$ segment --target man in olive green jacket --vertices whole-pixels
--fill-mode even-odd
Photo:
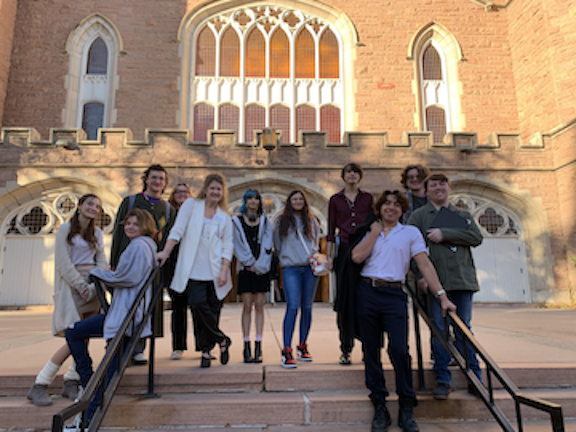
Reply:
[[[457,314],[470,330],[473,295],[479,288],[471,247],[475,247],[481,244],[483,237],[470,214],[453,206],[449,202],[451,187],[448,177],[442,173],[437,173],[428,177],[424,183],[429,202],[414,212],[408,220],[408,224],[417,226],[426,240],[431,260],[435,267],[441,283],[448,294],[448,298],[457,306]],[[436,386],[433,392],[434,398],[442,400],[447,399],[450,391],[451,374],[448,366],[451,357],[438,338],[434,337],[432,347],[435,361],[434,368],[436,375]],[[466,227],[430,228],[442,206],[461,217]],[[435,302],[430,301],[432,320],[444,335],[444,321],[441,310]],[[481,373],[475,351],[467,343],[467,355],[470,367],[481,381]],[[426,292],[427,288],[426,281],[418,275],[418,287]],[[460,333],[456,332],[458,348],[462,351],[462,342]],[[474,393],[475,388],[469,385],[469,391]]]

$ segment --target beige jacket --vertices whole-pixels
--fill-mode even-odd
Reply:
[[[64,331],[71,325],[80,320],[72,294],[71,289],[75,289],[79,292],[83,291],[88,285],[72,263],[70,257],[70,250],[71,246],[67,241],[67,237],[70,230],[70,223],[66,223],[61,225],[56,235],[55,248],[55,276],[54,287],[55,291],[54,298],[54,310],[52,320],[52,331],[55,336],[64,336]],[[108,268],[103,249],[103,245],[99,243],[96,255],[96,267],[104,269]]]

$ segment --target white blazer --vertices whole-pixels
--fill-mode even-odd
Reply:
[[[233,251],[233,238],[231,218],[229,214],[218,207],[212,220],[218,223],[211,227],[210,239],[211,249],[207,251],[198,251],[204,221],[205,201],[191,198],[186,200],[180,208],[168,238],[178,241],[180,245],[178,257],[173,279],[170,288],[179,293],[183,293],[187,285],[192,267],[198,253],[208,253],[211,265],[211,270],[216,294],[219,300],[223,300],[232,288],[232,281],[230,269],[228,267],[227,282],[222,286],[218,286],[218,278],[222,269],[222,258],[232,261]]]

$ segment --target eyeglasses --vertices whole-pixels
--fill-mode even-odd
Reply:
[[[393,194],[395,195],[400,193],[400,191],[399,190],[395,190],[391,191],[392,190],[388,190],[384,191],[384,194],[387,195]]]

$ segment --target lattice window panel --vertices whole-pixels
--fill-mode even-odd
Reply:
[[[446,125],[445,112],[443,108],[433,106],[426,109],[426,122],[427,130],[433,132],[433,137],[434,143],[442,143],[446,132]]]
[[[424,52],[422,61],[423,77],[424,80],[442,80],[442,65],[440,57],[438,53],[435,48],[431,45],[429,45]]]
[[[265,126],[265,108],[261,106],[257,105],[247,105],[245,113],[245,142],[252,142],[254,138],[253,133],[258,130],[262,130]]]
[[[249,34],[246,43],[246,59],[245,72],[247,77],[265,77],[266,58],[265,47],[265,41],[261,32],[258,28],[254,28]]]
[[[227,77],[238,77],[240,68],[240,43],[237,34],[233,28],[228,27],[222,36],[220,59],[220,76]]]
[[[320,109],[321,123],[321,130],[328,131],[329,142],[334,143],[339,142],[341,134],[340,127],[340,112],[339,108],[332,106],[325,106]]]
[[[337,39],[333,32],[328,28],[323,34],[320,40],[319,50],[320,52],[320,78],[339,78],[339,48]]]
[[[302,131],[310,131],[316,130],[316,113],[315,109],[309,106],[304,105],[297,107],[296,112],[296,128],[298,135]]]
[[[83,109],[82,124],[82,128],[86,133],[87,139],[92,140],[97,140],[97,135],[98,129],[103,127],[104,117],[104,104],[97,102],[91,102],[84,104]]]
[[[282,132],[283,142],[289,136],[290,124],[290,111],[288,107],[280,105],[275,105],[270,108],[270,126],[276,130]]]
[[[276,29],[273,34],[270,43],[270,76],[273,78],[289,78],[290,70],[290,49],[288,37],[282,29]]]
[[[216,66],[216,41],[213,33],[209,27],[205,27],[200,33],[197,40],[196,59],[195,57],[196,73],[197,76],[211,76],[215,74]]]
[[[521,233],[521,228],[520,220],[511,211],[485,199],[470,196],[463,194],[455,194],[450,197],[451,204],[461,209],[469,212],[474,218],[483,235],[487,237],[518,237]]]
[[[224,130],[238,130],[239,122],[239,109],[237,106],[230,104],[224,104],[219,107],[219,129]]]
[[[296,72],[295,74],[296,78],[315,78],[315,45],[312,36],[308,30],[304,29],[298,36],[296,40],[296,47],[295,51],[296,63]]]
[[[88,53],[87,68],[87,74],[98,75],[106,75],[108,67],[108,49],[105,42],[99,36],[92,44],[90,48]]]
[[[194,141],[207,141],[208,130],[214,129],[214,107],[207,104],[198,104],[194,106]]]

